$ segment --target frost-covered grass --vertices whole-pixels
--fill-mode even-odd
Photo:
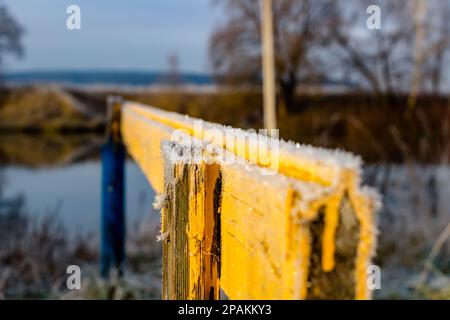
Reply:
[[[383,208],[379,216],[380,231],[379,246],[376,262],[382,266],[382,291],[377,293],[377,297],[404,298],[416,297],[437,298],[448,297],[448,282],[450,254],[448,239],[433,261],[424,284],[421,276],[433,246],[449,221],[450,177],[448,166],[409,166],[405,162],[437,163],[449,161],[450,140],[448,132],[449,124],[449,108],[446,101],[420,101],[412,114],[407,114],[402,106],[384,104],[368,96],[299,96],[298,113],[288,114],[280,106],[278,115],[281,138],[317,146],[346,149],[361,156],[365,161],[397,162],[398,165],[367,166],[367,183],[378,188],[384,194]],[[137,246],[130,252],[129,271],[123,282],[103,283],[97,276],[97,240],[85,235],[74,242],[68,242],[66,231],[53,219],[33,223],[26,214],[7,217],[0,224],[0,296],[9,297],[75,297],[62,289],[65,264],[75,261],[86,267],[85,289],[77,297],[95,298],[104,297],[160,297],[158,290],[160,267],[153,267],[159,263],[159,249],[144,248],[142,244],[159,248],[151,231],[129,234],[138,237],[151,237],[138,246],[134,239],[128,242]],[[166,91],[145,89],[140,91],[119,91],[125,98],[214,122],[239,128],[262,128],[262,101],[260,92],[240,90],[216,91]],[[28,123],[47,122],[47,117],[54,117],[54,127],[61,125],[60,119],[75,119],[77,123],[84,124],[85,115],[75,112],[67,99],[61,99],[56,93],[43,90],[27,91],[21,90],[10,100],[1,114],[12,120],[20,120],[25,127]],[[0,151],[0,157],[32,165],[52,162],[70,149],[60,145],[60,139],[38,139],[40,143],[26,143],[25,139],[14,139],[3,134],[4,146]],[[98,103],[97,110],[103,109],[106,95],[112,88],[86,94]],[[14,104],[27,105],[27,109],[12,109]],[[72,145],[79,146],[79,135]],[[140,289],[150,287],[149,293]],[[55,151],[49,153],[48,144]]]
[[[443,234],[450,222],[450,210],[448,204],[450,197],[450,166],[446,165],[435,166],[413,165],[373,165],[366,168],[366,181],[370,184],[377,186],[383,194],[383,208],[379,214],[379,220],[380,234],[378,240],[378,248],[375,262],[382,267],[382,290],[375,293],[377,297],[388,298],[448,298],[450,290],[450,239],[447,234]],[[430,255],[433,249],[437,250],[436,254]]]
[[[0,206],[0,299],[159,299],[161,295],[161,255],[160,244],[156,242],[157,229],[146,221],[137,221],[130,226],[127,239],[127,258],[124,278],[106,281],[99,277],[98,256],[98,235],[73,235],[59,221],[57,215],[50,213],[43,219],[37,219],[24,212],[22,198],[16,198],[7,206]],[[66,285],[67,276],[66,267],[74,264],[81,267],[82,289],[69,291]]]
[[[131,224],[129,232],[127,270],[123,279],[105,283],[98,275],[98,243],[96,238],[88,235],[69,239],[67,230],[58,223],[58,219],[53,216],[40,221],[35,221],[23,211],[20,199],[16,199],[16,208],[8,213],[3,211],[0,217],[0,298],[106,299],[146,299],[150,298],[157,299],[161,297],[161,260],[160,244],[155,241],[158,230],[142,221]],[[366,181],[380,188],[385,194],[383,208],[379,215],[380,230],[378,251],[375,262],[381,266],[382,274],[382,290],[375,293],[375,298],[403,299],[410,298],[448,299],[450,290],[450,247],[448,239],[440,249],[430,268],[426,268],[429,255],[439,236],[450,221],[450,213],[447,204],[450,194],[450,168],[446,166],[418,166],[410,167],[392,165],[389,174],[386,166],[366,168],[367,175]],[[83,282],[81,291],[68,291],[65,286],[67,264],[78,264],[82,267]],[[424,282],[421,275],[427,269],[427,276]]]

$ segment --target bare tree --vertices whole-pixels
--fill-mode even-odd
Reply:
[[[414,0],[412,4],[412,14],[414,21],[414,28],[415,34],[413,50],[414,54],[414,61],[412,69],[411,86],[408,101],[408,107],[413,108],[416,104],[418,95],[422,88],[423,82],[423,68],[425,57],[425,40],[427,33],[425,22],[426,17],[427,13],[427,0]]]
[[[5,6],[0,4],[0,68],[4,60],[4,56],[8,54],[17,55],[15,56],[21,57],[24,51],[21,43],[21,39],[24,31],[22,27],[18,23],[10,14]]]
[[[438,94],[441,92],[444,81],[450,79],[445,79],[445,65],[450,55],[450,0],[429,0],[427,14],[425,21],[426,36],[424,42],[424,56],[423,67],[424,87],[429,90],[434,94]]]
[[[338,1],[339,6],[334,21],[334,25],[330,30],[330,36],[333,40],[333,51],[338,59],[340,66],[340,71],[351,75],[355,83],[360,83],[363,88],[367,88],[378,94],[391,94],[408,88],[413,57],[411,46],[414,35],[414,25],[409,8],[411,4],[409,0],[384,0],[372,1],[350,0],[348,1]],[[381,30],[375,30],[369,31],[366,27],[366,8],[374,2],[381,7],[383,25]]]
[[[408,104],[412,106],[420,93],[428,89],[435,93],[440,92],[445,79],[445,70],[444,65],[448,58],[450,49],[450,0],[444,0],[348,0],[339,2],[334,21],[334,25],[330,30],[330,34],[333,44],[330,49],[338,59],[334,63],[338,65],[337,69],[362,87],[378,94],[385,95],[397,94],[401,92],[410,94]],[[370,31],[366,28],[366,18],[365,11],[369,4],[376,4],[380,6],[383,24],[382,29]]]
[[[295,105],[295,91],[299,83],[306,80],[341,79],[381,96],[393,96],[400,93],[409,93],[413,98],[426,90],[436,93],[442,92],[442,85],[448,83],[445,66],[450,57],[450,0],[306,0],[276,0],[274,4],[274,20],[277,81],[280,92],[287,107],[292,110]],[[215,31],[210,42],[210,56],[215,71],[229,83],[257,83],[260,79],[261,60],[259,0],[216,0],[226,8],[226,22]],[[378,5],[381,10],[382,30],[368,30],[366,23],[368,16],[366,9],[373,4]]]
[[[167,77],[167,84],[168,84],[175,87],[180,85],[182,81],[180,72],[179,67],[179,60],[178,55],[175,51],[168,56],[167,62],[168,66]]]
[[[275,59],[277,83],[285,105],[290,110],[295,109],[295,93],[300,80],[319,78],[320,72],[320,63],[315,62],[317,57],[313,53],[322,43],[325,38],[323,34],[326,29],[327,18],[335,7],[335,1],[317,0],[277,0],[273,2]],[[210,40],[210,56],[214,70],[225,82],[233,84],[252,83],[260,83],[261,76],[260,0],[215,0],[226,8],[227,18],[226,22],[215,31]]]

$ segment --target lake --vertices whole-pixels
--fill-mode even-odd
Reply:
[[[38,217],[55,211],[63,224],[72,232],[95,232],[99,229],[101,206],[101,163],[99,157],[99,145],[103,137],[79,136],[47,136],[25,135],[4,136],[0,138],[0,163],[4,163],[0,170],[0,176],[7,180],[0,185],[0,197],[7,199],[22,194],[26,202],[27,212]],[[424,229],[421,233],[426,234],[427,242],[433,242],[448,221],[450,212],[446,201],[450,196],[450,167],[446,165],[417,165],[413,166],[389,164],[377,165],[366,165],[367,183],[376,187],[384,193],[383,202],[384,206],[379,215],[381,230],[390,235],[397,235],[400,229],[406,226],[412,230]],[[159,213],[155,212],[152,205],[155,194],[137,164],[129,158],[126,163],[126,216],[128,224],[144,220],[154,226],[158,226],[160,220]]]
[[[84,233],[99,230],[101,206],[101,165],[97,151],[87,159],[77,162],[62,165],[58,164],[46,163],[36,166],[27,166],[20,163],[11,163],[2,166],[0,171],[4,181],[2,188],[2,198],[7,199],[22,195],[25,200],[25,211],[34,216],[39,217],[50,214],[54,212],[68,230],[78,233]],[[155,225],[159,223],[159,213],[154,210],[152,206],[155,193],[135,162],[130,159],[126,161],[126,217],[128,222],[132,223],[145,218]],[[30,145],[33,145],[33,137],[30,137]]]

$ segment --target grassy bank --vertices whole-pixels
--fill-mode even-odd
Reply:
[[[127,257],[125,273],[123,278],[106,281],[99,276],[98,268],[98,234],[87,234],[77,235],[70,232],[64,225],[59,222],[58,213],[50,211],[45,217],[39,219],[27,213],[24,208],[25,203],[23,198],[7,199],[2,198],[0,189],[0,299],[161,299],[161,247],[156,241],[157,229],[144,221],[138,221],[130,226],[127,239]],[[81,290],[68,290],[66,283],[68,275],[65,271],[69,265],[78,265],[81,269]]]
[[[424,96],[419,98],[415,109],[407,109],[407,96],[399,96],[388,98],[381,98],[360,94],[346,95],[302,95],[297,97],[297,106],[294,112],[287,112],[281,104],[278,109],[278,125],[282,139],[325,147],[345,149],[360,155],[368,162],[395,162],[416,161],[430,163],[448,161],[450,154],[450,105],[448,99]],[[49,133],[53,132],[62,133],[103,132],[106,112],[106,96],[111,93],[123,96],[127,99],[136,101],[210,121],[242,128],[263,128],[262,97],[259,91],[245,90],[196,91],[179,89],[153,90],[95,90],[67,89],[51,87],[26,87],[11,89],[5,94],[0,105],[0,131],[7,132]]]
[[[34,134],[37,133],[73,133],[102,131],[103,127],[103,122],[100,116],[92,111],[90,107],[77,99],[71,94],[62,88],[55,86],[27,86],[3,91],[0,103],[0,132],[18,132]]]
[[[447,98],[421,97],[413,110],[406,108],[406,97],[398,97],[387,100],[361,95],[304,95],[298,97],[298,111],[289,113],[280,106],[278,113],[279,127],[282,138],[327,147],[336,147],[354,152],[373,164],[365,167],[365,182],[378,188],[383,195],[383,208],[379,215],[380,234],[376,262],[382,269],[382,290],[375,293],[378,298],[450,298],[450,248],[447,238],[434,257],[430,255],[450,219],[447,201],[449,197],[450,111]],[[107,94],[114,93],[129,99],[211,121],[243,128],[262,128],[262,101],[260,93],[255,91],[223,91],[139,90],[129,91],[64,89],[59,87],[23,87],[5,91],[0,101],[0,164],[33,167],[71,163],[98,156],[98,146],[102,143]],[[160,298],[161,253],[159,244],[155,242],[157,230],[140,221],[131,226],[128,239],[127,271],[123,279],[105,282],[98,275],[98,235],[73,235],[60,223],[56,212],[49,212],[46,219],[37,220],[24,209],[24,198],[2,199],[0,171],[0,298],[75,298],[100,299]],[[70,264],[80,265],[83,273],[82,291],[68,291],[65,285],[66,267]]]
[[[75,234],[59,221],[58,212],[51,210],[39,218],[29,214],[26,209],[26,199],[19,197],[6,199],[1,192],[2,180],[0,171],[0,299],[159,299],[161,295],[161,244],[155,240],[160,228],[145,219],[129,223],[127,238],[127,257],[124,278],[107,281],[99,277],[99,234]],[[448,196],[450,169],[445,168],[446,172],[438,182],[439,193],[437,199],[430,196],[428,183],[430,175],[436,174],[440,168],[421,168],[394,167],[388,181],[383,210],[380,214],[380,232],[375,263],[381,267],[381,290],[375,292],[375,298],[418,299],[450,299],[450,245],[444,243],[435,256],[430,256],[445,225],[449,223],[447,206],[445,201]],[[74,264],[80,266],[82,274],[82,289],[70,291],[66,285],[67,276],[66,267]],[[379,177],[373,178],[372,183],[381,188],[384,170],[372,167],[368,169],[369,173],[377,172]],[[412,184],[411,177],[403,172],[411,169],[425,174]],[[414,202],[409,199],[419,196]]]
[[[450,154],[450,105],[447,98],[420,97],[416,107],[411,110],[406,107],[407,96],[394,97],[388,100],[365,95],[305,95],[297,97],[297,112],[288,112],[280,105],[278,109],[278,128],[283,139],[330,148],[338,148],[350,151],[362,156],[367,162],[390,161],[401,162],[413,160],[424,162],[437,162],[448,161]],[[127,95],[129,99],[215,122],[242,128],[263,128],[262,99],[259,92],[251,92],[231,91],[206,94],[179,93]]]

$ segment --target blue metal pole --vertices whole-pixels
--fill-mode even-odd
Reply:
[[[104,277],[109,277],[111,270],[116,269],[119,276],[123,274],[123,265],[125,257],[125,197],[124,183],[125,169],[125,148],[122,142],[120,134],[120,103],[117,99],[110,102],[110,120],[107,137],[107,141],[102,147],[101,153],[102,165],[102,201],[101,224],[101,275]]]

